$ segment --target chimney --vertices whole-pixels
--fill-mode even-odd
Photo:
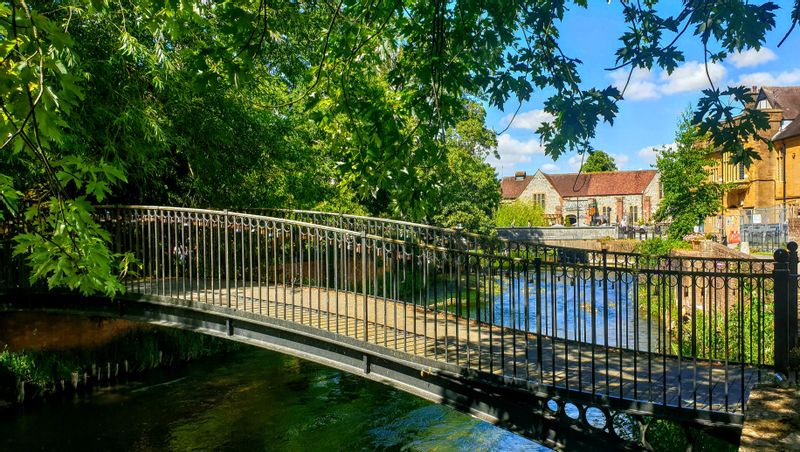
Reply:
[[[752,93],[757,93],[758,91],[758,86],[754,85],[751,88]]]
[[[526,172],[524,171],[517,171],[515,174],[515,180],[520,181],[520,180],[524,180],[526,177]]]

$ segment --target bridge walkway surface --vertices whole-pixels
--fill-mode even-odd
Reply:
[[[201,289],[202,283],[189,287],[179,277],[166,280],[146,280],[130,282],[128,290],[142,295],[163,294],[173,298],[227,307],[229,296],[231,309],[297,323],[398,351],[505,377],[568,390],[653,402],[661,405],[711,411],[740,412],[753,385],[759,381],[761,371],[754,367],[701,359],[679,361],[677,356],[649,353],[523,332],[517,329],[477,321],[408,303],[370,296],[341,291],[312,287],[293,287],[285,285],[267,285],[224,289]]]

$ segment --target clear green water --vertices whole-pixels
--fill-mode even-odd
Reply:
[[[549,449],[518,436],[445,407],[433,404],[380,384],[298,359],[258,349],[249,349],[218,359],[192,363],[182,369],[149,373],[142,381],[101,390],[80,398],[51,402],[0,418],[0,450],[14,451],[29,450],[173,450],[177,451],[202,450],[358,451],[362,450],[515,451],[540,451]]]

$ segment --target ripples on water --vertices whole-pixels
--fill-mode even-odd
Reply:
[[[291,357],[252,348],[227,357],[217,362],[196,362],[179,371],[153,372],[143,381],[98,391],[89,396],[61,402],[50,402],[4,418],[0,424],[0,450],[51,450],[84,449],[125,450],[281,450],[314,451],[342,450],[543,451],[548,449],[528,440],[440,405],[432,404],[387,386]]]

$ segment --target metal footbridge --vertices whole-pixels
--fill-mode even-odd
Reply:
[[[797,299],[796,246],[776,252],[776,260],[641,256],[637,254],[563,248],[511,241],[400,221],[316,212],[277,210],[249,213],[151,206],[98,207],[97,217],[110,234],[116,252],[132,252],[141,263],[140,271],[124,280],[126,292],[112,303],[75,297],[35,296],[22,275],[24,267],[10,258],[7,245],[0,260],[0,292],[5,292],[4,309],[33,309],[124,317],[216,335],[288,353],[377,380],[434,401],[447,404],[557,448],[605,444],[627,448],[647,448],[644,418],[655,415],[732,437],[742,424],[750,388],[786,367],[788,345],[797,339],[781,333],[796,328],[788,309]]]

